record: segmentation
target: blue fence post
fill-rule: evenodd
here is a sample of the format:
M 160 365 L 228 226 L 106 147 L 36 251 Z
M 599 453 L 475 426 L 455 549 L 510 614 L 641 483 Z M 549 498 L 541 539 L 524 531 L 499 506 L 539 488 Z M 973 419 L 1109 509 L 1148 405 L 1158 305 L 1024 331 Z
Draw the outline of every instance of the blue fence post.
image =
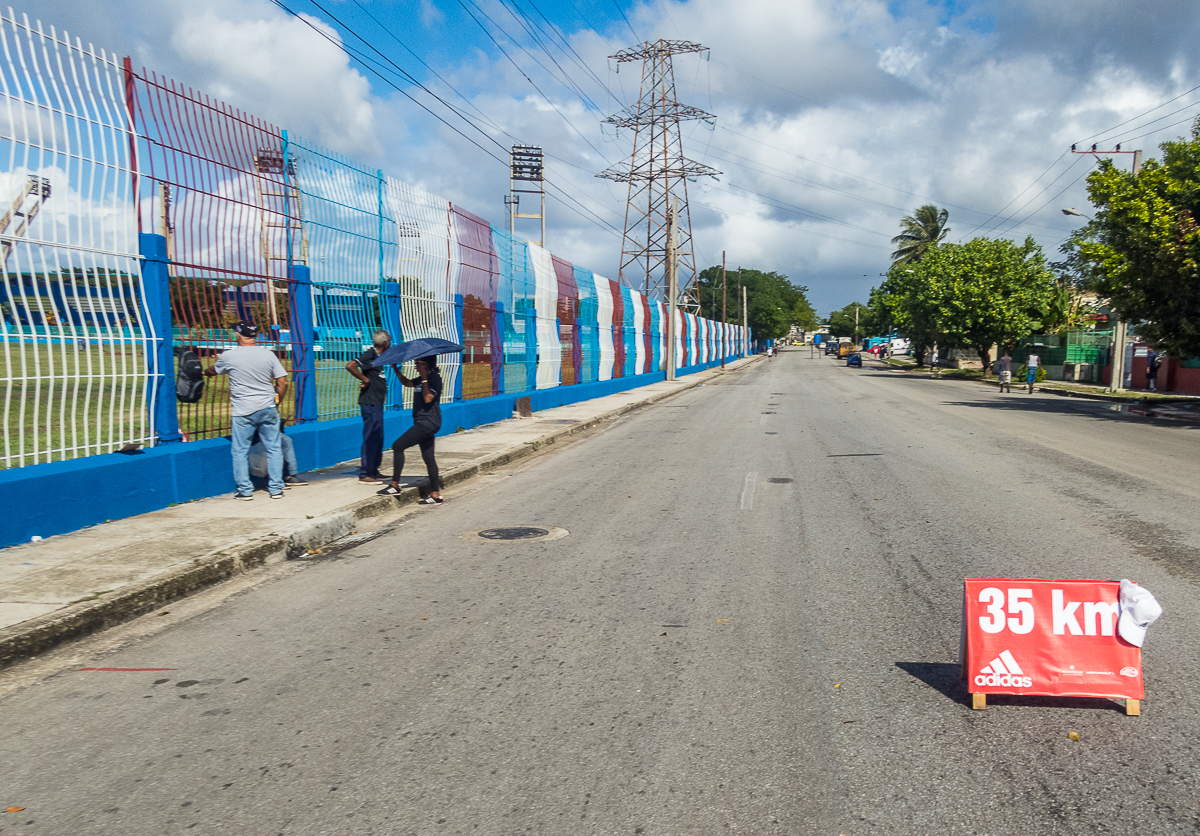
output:
M 302 264 L 289 264 L 290 293 L 292 304 L 290 328 L 292 341 L 292 358 L 293 362 L 292 383 L 295 393 L 295 411 L 297 424 L 317 420 L 319 416 L 316 385 L 314 341 L 315 336 L 311 273 L 310 268 Z
M 494 388 L 497 395 L 505 393 L 504 366 L 504 335 L 505 331 L 504 312 L 504 302 L 496 302 L 496 306 L 493 312 L 491 362 Z M 499 335 L 498 346 L 495 336 Z M 497 360 L 497 350 L 500 354 Z
M 403 341 L 400 317 L 401 298 L 399 284 L 394 281 L 382 281 L 382 311 L 383 327 L 391 335 L 393 343 L 398 343 Z M 403 388 L 397 380 L 395 386 L 391 385 L 389 380 L 387 408 L 398 408 L 402 407 Z
M 536 375 L 538 355 L 537 336 L 537 315 L 536 308 L 529 308 L 524 314 L 526 318 L 525 341 L 526 391 L 534 391 L 537 387 L 537 379 Z
M 179 430 L 177 404 L 174 388 L 175 365 L 174 361 L 173 328 L 170 306 L 170 285 L 166 237 L 160 235 L 139 233 L 139 248 L 142 259 L 142 285 L 149 321 L 156 336 L 153 354 L 147 357 L 149 376 L 147 382 L 147 400 L 154 404 L 153 424 L 157 443 L 178 442 L 182 437 Z
M 464 330 L 464 318 L 463 314 L 464 304 L 464 295 L 455 293 L 454 300 L 455 327 L 461 343 L 465 348 L 466 338 Z M 455 383 L 454 402 L 462 402 L 463 383 L 465 375 L 466 357 L 465 351 L 460 357 L 460 370 Z

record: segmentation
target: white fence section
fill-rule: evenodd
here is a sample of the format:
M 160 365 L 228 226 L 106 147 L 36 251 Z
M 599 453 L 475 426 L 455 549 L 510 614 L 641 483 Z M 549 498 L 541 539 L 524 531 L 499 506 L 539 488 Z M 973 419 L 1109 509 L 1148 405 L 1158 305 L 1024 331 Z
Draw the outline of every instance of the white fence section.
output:
M 614 338 L 611 325 L 614 309 L 611 286 L 609 280 L 595 273 L 594 278 L 598 302 L 599 344 L 600 367 L 598 379 L 603 381 L 612 379 L 613 367 L 615 360 Z
M 558 285 L 551 255 L 548 251 L 531 243 L 528 247 L 535 282 L 535 301 L 538 355 L 536 389 L 552 388 L 560 384 L 562 353 L 559 330 L 557 323 Z
M 149 325 L 141 283 L 131 157 L 131 124 L 125 105 L 123 69 L 116 58 L 59 32 L 17 18 L 11 10 L 0 16 L 0 220 L 0 376 L 5 426 L 1 467 L 10 468 L 115 451 L 153 442 L 151 375 L 156 374 L 153 330 Z
M 434 337 L 458 343 L 462 340 L 456 320 L 454 294 L 458 284 L 459 265 L 449 202 L 389 177 L 385 181 L 385 212 L 394 222 L 397 245 L 391 260 L 384 263 L 384 278 L 398 280 L 401 290 L 400 309 L 401 335 L 392 335 L 395 341 Z M 438 358 L 444 385 L 443 402 L 452 402 L 457 379 L 462 369 L 458 354 Z M 403 406 L 411 408 L 413 390 L 405 388 Z M 415 377 L 415 367 L 410 362 L 403 369 L 406 376 Z

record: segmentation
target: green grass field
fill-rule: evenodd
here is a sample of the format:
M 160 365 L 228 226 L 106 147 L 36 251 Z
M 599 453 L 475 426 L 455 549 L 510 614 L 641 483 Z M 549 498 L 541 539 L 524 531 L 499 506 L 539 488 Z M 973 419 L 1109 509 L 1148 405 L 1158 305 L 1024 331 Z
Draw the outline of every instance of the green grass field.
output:
M 8 343 L 0 344 L 0 406 L 5 414 L 2 469 L 118 451 L 126 442 L 142 440 L 149 427 L 145 404 L 145 354 L 140 346 L 93 346 L 81 349 L 70 346 Z

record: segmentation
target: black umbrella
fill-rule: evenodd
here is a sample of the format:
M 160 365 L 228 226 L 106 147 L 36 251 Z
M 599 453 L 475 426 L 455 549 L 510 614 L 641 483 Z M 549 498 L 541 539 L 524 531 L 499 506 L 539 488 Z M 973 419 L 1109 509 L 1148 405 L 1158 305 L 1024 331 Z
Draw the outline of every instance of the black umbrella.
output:
M 427 356 L 463 352 L 463 346 L 439 338 L 425 338 L 395 344 L 379 355 L 375 361 L 376 365 L 397 365 L 410 360 Z

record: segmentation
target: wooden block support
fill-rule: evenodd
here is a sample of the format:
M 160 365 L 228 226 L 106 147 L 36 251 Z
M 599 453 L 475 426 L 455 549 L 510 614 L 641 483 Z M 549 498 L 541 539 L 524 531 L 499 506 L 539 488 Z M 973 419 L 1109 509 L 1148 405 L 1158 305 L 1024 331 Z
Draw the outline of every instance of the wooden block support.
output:
M 1140 708 L 1140 701 L 1135 699 L 1125 699 L 1126 714 L 1129 716 L 1140 716 L 1141 713 Z
M 986 702 L 987 696 L 983 693 L 972 693 L 972 708 L 978 710 L 983 710 L 987 707 Z

